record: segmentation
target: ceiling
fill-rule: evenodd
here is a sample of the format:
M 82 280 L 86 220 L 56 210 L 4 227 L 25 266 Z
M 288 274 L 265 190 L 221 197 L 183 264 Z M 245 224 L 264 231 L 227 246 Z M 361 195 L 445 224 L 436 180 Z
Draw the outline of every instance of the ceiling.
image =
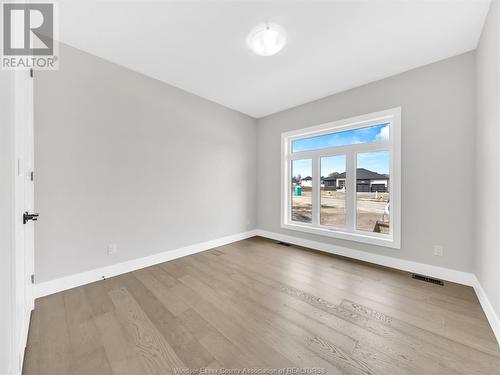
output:
M 59 2 L 60 40 L 70 45 L 254 117 L 258 118 L 351 88 L 471 50 L 476 48 L 489 6 L 489 0 L 410 0 L 289 1 L 228 1 L 224 2 L 204 1 L 111 1 L 99 2 L 63 0 Z M 282 51 L 271 57 L 258 56 L 248 49 L 246 43 L 247 34 L 257 25 L 265 22 L 280 24 L 287 33 L 288 43 Z

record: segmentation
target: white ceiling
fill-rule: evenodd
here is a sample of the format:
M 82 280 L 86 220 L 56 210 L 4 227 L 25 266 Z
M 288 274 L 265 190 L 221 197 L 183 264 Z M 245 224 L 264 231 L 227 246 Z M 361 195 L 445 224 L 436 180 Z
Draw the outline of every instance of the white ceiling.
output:
M 60 3 L 60 40 L 68 44 L 257 118 L 436 61 L 468 51 L 476 48 L 489 5 L 489 0 L 410 0 L 320 1 L 228 1 L 224 2 L 160 1 L 118 1 L 96 2 L 64 0 Z M 278 23 L 286 30 L 289 42 L 281 52 L 271 57 L 257 56 L 246 47 L 246 38 L 251 29 L 262 22 Z

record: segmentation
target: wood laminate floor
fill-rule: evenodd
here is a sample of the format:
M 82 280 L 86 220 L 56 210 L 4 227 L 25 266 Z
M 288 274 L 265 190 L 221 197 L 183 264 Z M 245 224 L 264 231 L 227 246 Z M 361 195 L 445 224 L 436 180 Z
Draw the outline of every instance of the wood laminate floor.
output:
M 213 374 L 239 374 L 229 369 L 263 369 L 258 374 L 284 375 L 351 374 L 500 374 L 500 350 L 472 288 L 450 283 L 441 286 L 415 280 L 407 273 L 295 247 L 286 247 L 257 237 L 38 299 L 33 313 L 23 375 L 86 375 L 195 374 L 198 368 L 214 369 Z M 276 372 L 283 368 L 303 368 L 302 372 Z M 194 370 L 176 372 L 176 368 Z

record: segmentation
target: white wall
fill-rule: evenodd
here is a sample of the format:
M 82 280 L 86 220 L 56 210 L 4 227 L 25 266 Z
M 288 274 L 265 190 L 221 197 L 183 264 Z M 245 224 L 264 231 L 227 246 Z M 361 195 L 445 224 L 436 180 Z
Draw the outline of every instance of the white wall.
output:
M 475 184 L 470 182 L 474 175 L 476 106 L 475 53 L 471 52 L 455 57 L 297 107 L 258 120 L 258 168 L 259 172 L 258 203 L 258 227 L 265 230 L 369 252 L 465 271 L 472 271 L 474 215 Z M 402 106 L 402 248 L 398 250 L 340 240 L 288 230 L 280 228 L 280 136 L 282 132 L 382 110 Z M 438 257 L 433 255 L 433 244 L 444 245 L 444 257 Z
M 0 374 L 7 374 L 12 354 L 12 337 L 13 287 L 12 283 L 13 249 L 12 233 L 13 229 L 13 204 L 14 200 L 13 191 L 13 157 L 14 153 L 13 114 L 14 109 L 13 96 L 13 72 L 0 70 L 0 302 Z
M 96 268 L 254 229 L 256 225 L 256 121 L 250 117 L 70 47 L 61 44 L 60 71 L 37 72 L 35 76 L 35 122 L 36 206 L 41 215 L 36 226 L 36 279 L 41 282 Z M 107 256 L 108 243 L 118 244 L 118 254 Z
M 476 274 L 496 313 L 500 318 L 500 250 L 499 241 L 500 209 L 500 150 L 498 143 L 500 136 L 500 4 L 499 0 L 494 0 L 491 4 L 490 11 L 483 30 L 477 54 L 477 88 L 478 98 L 477 157 L 477 179 L 478 197 L 476 235 L 477 244 L 474 248 L 474 254 L 476 261 Z

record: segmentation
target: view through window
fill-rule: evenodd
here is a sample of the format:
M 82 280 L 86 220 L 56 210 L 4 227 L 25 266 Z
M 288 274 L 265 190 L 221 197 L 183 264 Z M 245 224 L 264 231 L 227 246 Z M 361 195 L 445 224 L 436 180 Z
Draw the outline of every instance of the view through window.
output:
M 340 228 L 344 228 L 346 223 L 346 187 L 345 183 L 346 177 L 346 155 L 338 155 L 334 156 L 322 157 L 320 160 L 321 166 L 320 193 L 321 191 L 320 220 L 321 225 L 330 226 Z
M 296 221 L 309 223 L 312 222 L 312 163 L 311 159 L 307 159 L 303 160 L 293 160 L 292 165 L 292 185 L 291 183 L 292 191 L 291 193 L 292 197 L 292 220 Z
M 389 191 L 390 181 L 390 176 L 389 172 L 390 164 L 390 151 L 375 151 L 377 152 L 357 153 L 356 185 L 356 207 L 357 211 L 356 222 L 357 229 L 365 231 L 390 234 L 390 195 Z
M 400 138 L 399 129 L 400 115 L 399 108 L 374 114 L 374 118 L 370 120 L 369 115 L 363 116 L 359 123 L 352 119 L 291 132 L 284 134 L 284 160 L 287 166 L 285 195 L 286 199 L 283 216 L 283 226 L 314 233 L 378 244 L 387 244 L 394 247 L 399 246 L 399 196 L 399 170 Z

